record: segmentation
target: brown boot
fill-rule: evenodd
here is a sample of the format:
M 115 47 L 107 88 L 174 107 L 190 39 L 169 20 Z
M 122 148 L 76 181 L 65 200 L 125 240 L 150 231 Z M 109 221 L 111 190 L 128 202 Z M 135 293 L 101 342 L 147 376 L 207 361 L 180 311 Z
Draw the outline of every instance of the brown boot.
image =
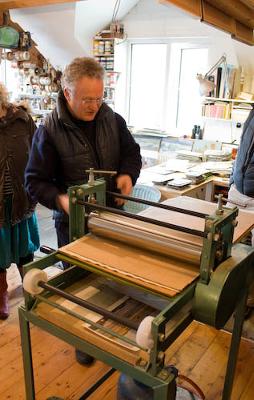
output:
M 8 294 L 7 289 L 8 288 L 6 276 L 6 271 L 2 270 L 0 270 L 0 319 L 3 319 L 1 320 L 8 318 L 9 314 L 8 298 Z

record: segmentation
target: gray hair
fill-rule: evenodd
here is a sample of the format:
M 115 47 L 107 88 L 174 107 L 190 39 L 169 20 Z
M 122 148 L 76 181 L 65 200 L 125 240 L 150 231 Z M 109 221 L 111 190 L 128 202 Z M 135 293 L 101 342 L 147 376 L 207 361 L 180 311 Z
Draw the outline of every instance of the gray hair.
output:
M 99 62 L 92 58 L 88 57 L 81 57 L 79 58 L 75 58 L 70 64 L 66 66 L 61 77 L 61 82 L 62 90 L 66 89 L 64 88 L 72 89 L 76 82 L 80 79 L 84 77 L 99 79 L 104 80 L 105 71 L 103 67 Z
M 6 108 L 9 104 L 9 97 L 8 92 L 5 86 L 3 85 L 5 84 L 0 83 L 0 106 L 4 108 Z

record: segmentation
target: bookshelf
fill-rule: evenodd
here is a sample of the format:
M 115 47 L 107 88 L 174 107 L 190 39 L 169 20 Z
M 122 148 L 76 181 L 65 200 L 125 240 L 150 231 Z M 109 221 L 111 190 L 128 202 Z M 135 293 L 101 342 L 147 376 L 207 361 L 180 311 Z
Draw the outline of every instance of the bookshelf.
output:
M 202 109 L 202 116 L 205 118 L 209 118 L 228 121 L 235 121 L 241 123 L 245 121 L 248 116 L 250 111 L 254 106 L 254 101 L 249 101 L 241 99 L 229 99 L 214 97 L 206 97 L 203 102 Z
M 114 70 L 114 61 L 116 38 L 96 36 L 93 41 L 93 55 L 96 60 L 101 64 L 102 64 L 106 72 L 105 83 L 105 87 L 104 94 L 105 102 L 113 108 L 114 108 L 115 98 L 115 92 L 116 86 L 120 73 Z

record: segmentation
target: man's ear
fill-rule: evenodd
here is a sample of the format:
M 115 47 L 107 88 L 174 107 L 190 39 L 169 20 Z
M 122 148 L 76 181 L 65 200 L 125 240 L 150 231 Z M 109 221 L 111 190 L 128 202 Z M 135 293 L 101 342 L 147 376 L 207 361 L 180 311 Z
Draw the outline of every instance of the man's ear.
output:
M 70 89 L 66 88 L 64 88 L 64 95 L 68 103 L 71 99 L 71 93 Z

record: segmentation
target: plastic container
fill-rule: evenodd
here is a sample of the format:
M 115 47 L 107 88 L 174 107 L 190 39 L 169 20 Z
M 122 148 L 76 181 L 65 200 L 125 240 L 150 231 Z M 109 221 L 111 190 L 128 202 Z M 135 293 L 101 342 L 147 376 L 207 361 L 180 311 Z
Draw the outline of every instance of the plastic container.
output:
M 134 186 L 131 196 L 133 197 L 142 199 L 155 202 L 159 202 L 161 195 L 160 191 L 156 188 L 155 187 L 138 184 Z M 144 210 L 150 206 L 144 204 L 132 202 L 133 201 L 127 201 L 123 207 L 125 211 L 136 214 Z

